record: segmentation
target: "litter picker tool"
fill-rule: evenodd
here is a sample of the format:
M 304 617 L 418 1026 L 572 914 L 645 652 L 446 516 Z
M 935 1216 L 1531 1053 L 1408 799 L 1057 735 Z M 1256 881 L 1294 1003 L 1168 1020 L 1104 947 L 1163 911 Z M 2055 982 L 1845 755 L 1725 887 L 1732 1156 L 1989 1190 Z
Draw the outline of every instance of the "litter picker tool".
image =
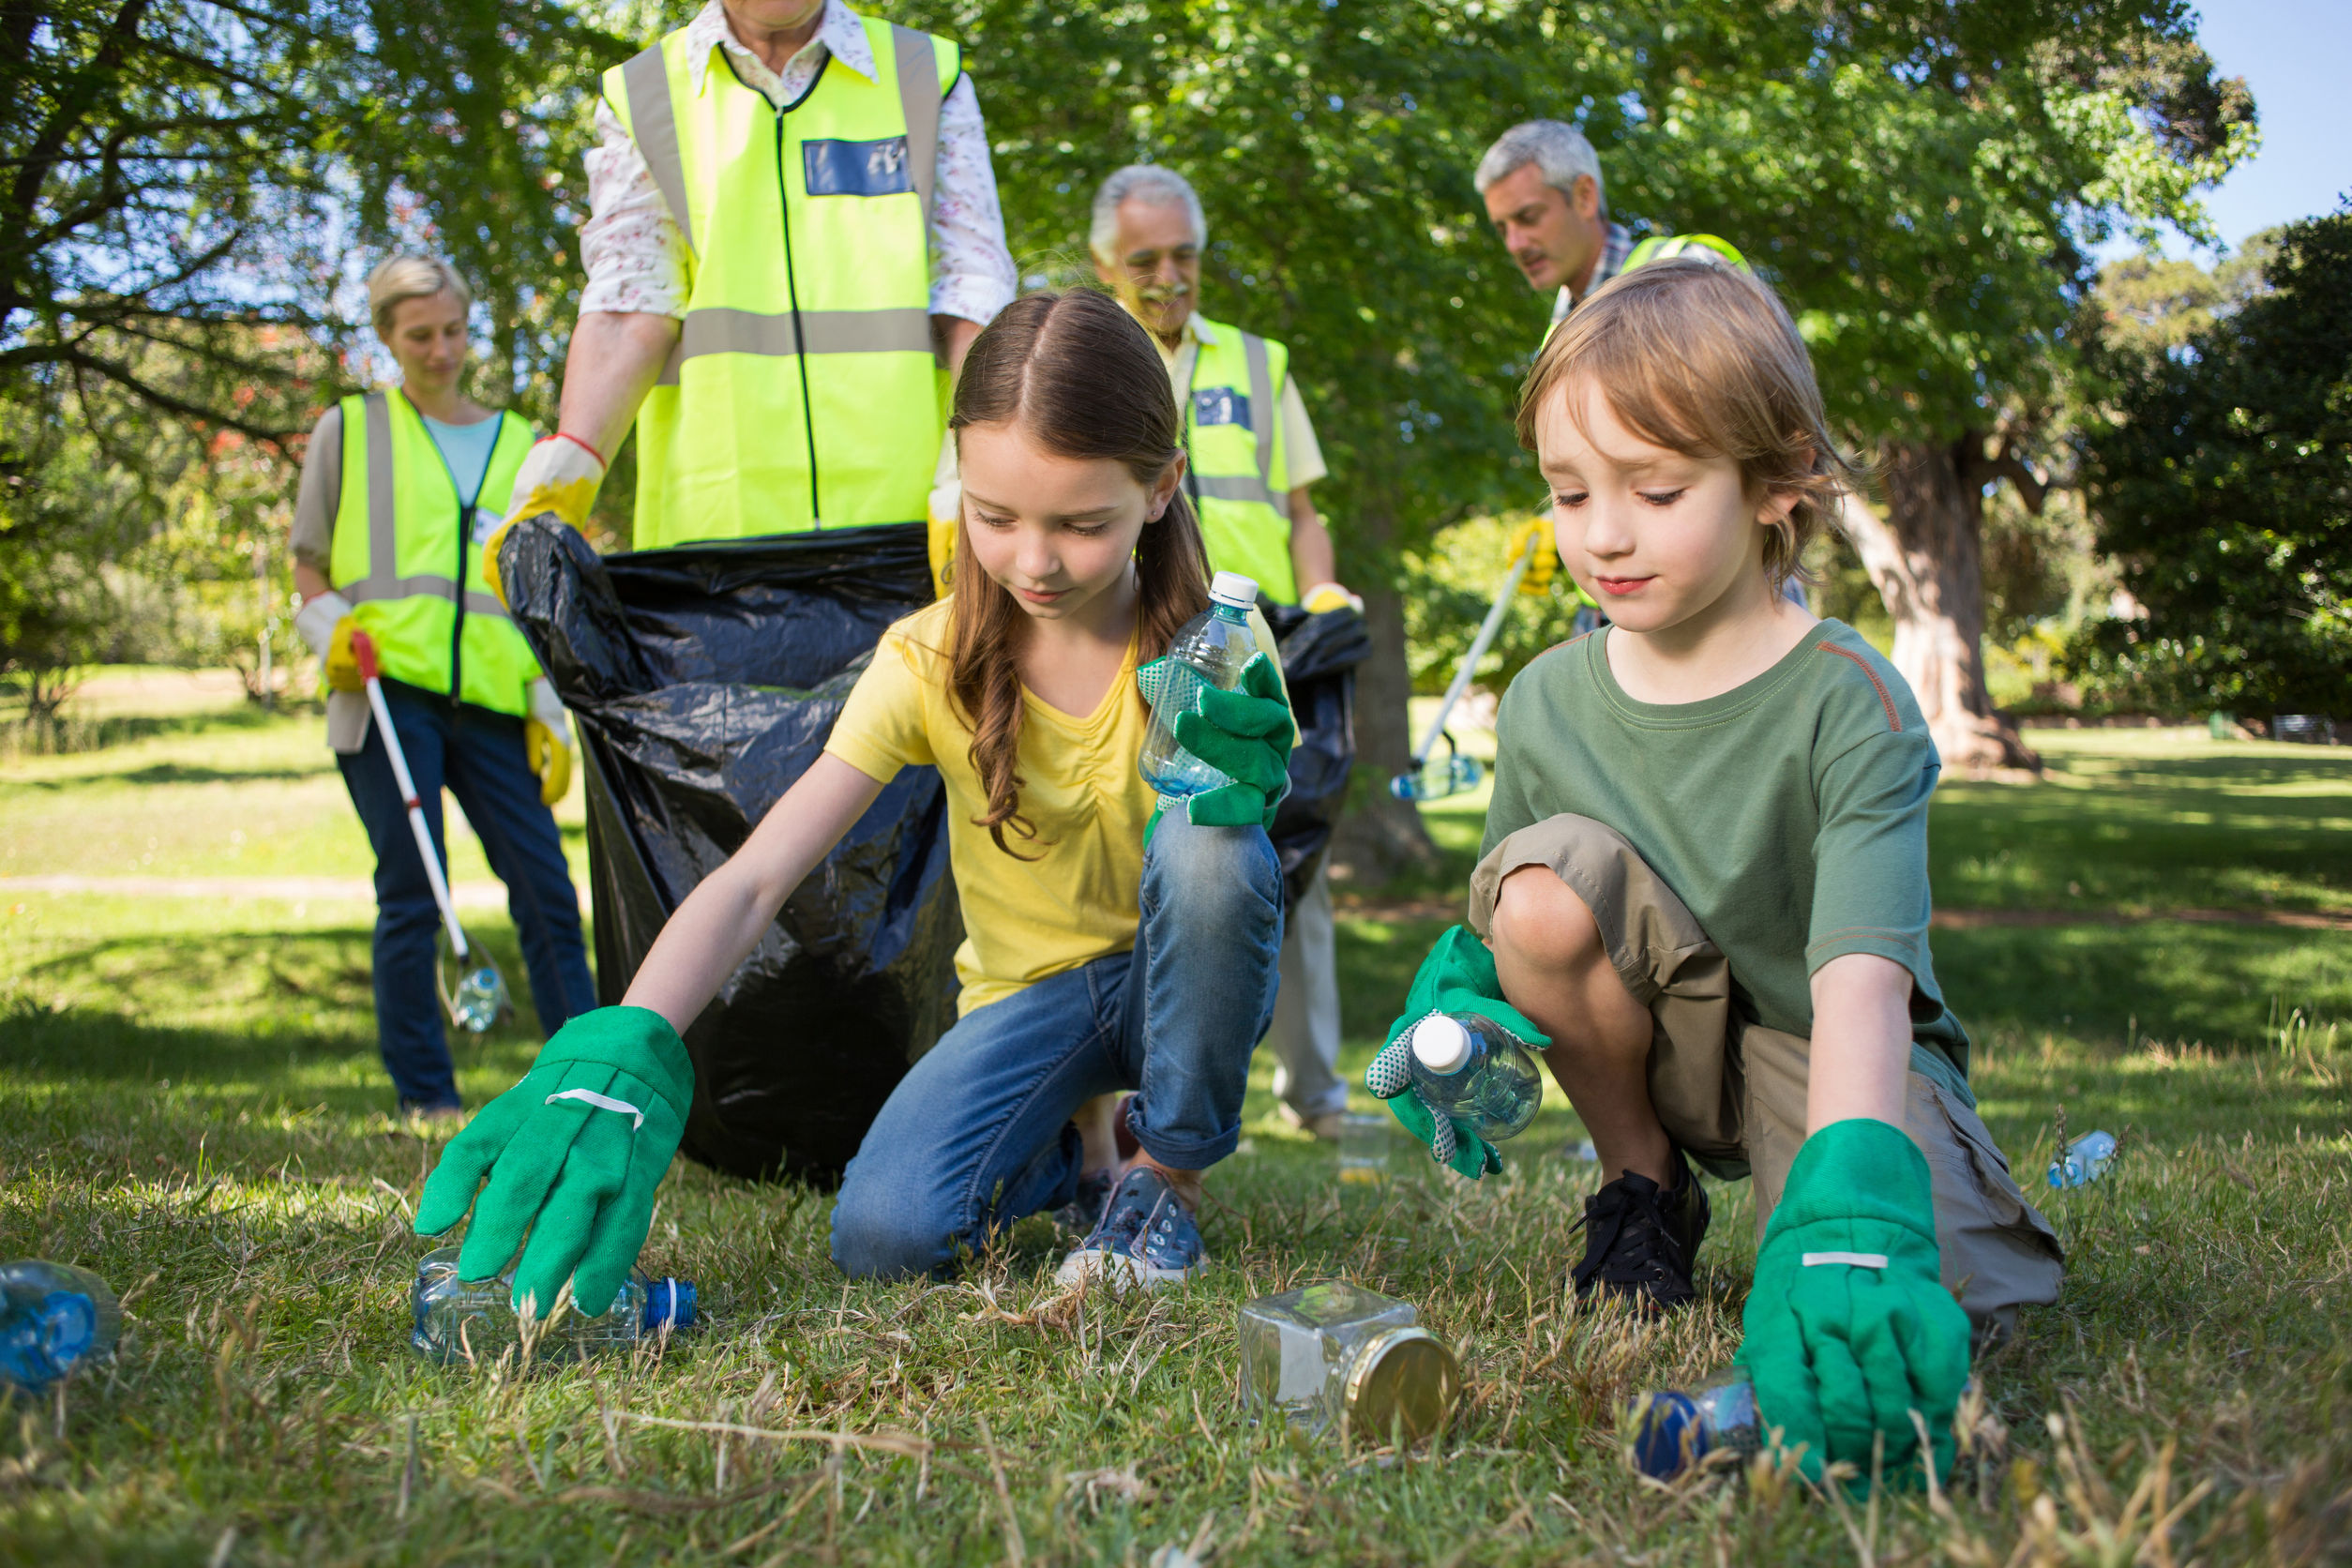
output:
M 1437 712 L 1411 757 L 1411 766 L 1391 779 L 1390 792 L 1397 799 L 1411 801 L 1437 799 L 1475 789 L 1484 776 L 1477 759 L 1461 755 L 1446 728 L 1449 716 L 1469 686 L 1477 666 L 1497 637 L 1520 584 L 1543 545 L 1540 536 L 1531 536 L 1511 565 L 1492 606 L 1457 669 Z M 1433 763 L 1432 755 L 1440 738 L 1447 747 L 1444 760 Z
M 453 1024 L 478 1035 L 514 1011 L 508 988 L 488 953 L 471 947 L 457 917 L 443 866 L 432 842 L 420 800 L 383 693 L 375 646 L 367 632 L 357 631 L 352 638 L 353 654 L 362 675 L 369 704 L 404 802 L 408 822 L 446 934 L 458 972 L 455 987 L 438 979 L 437 989 Z M 444 967 L 436 954 L 437 977 Z

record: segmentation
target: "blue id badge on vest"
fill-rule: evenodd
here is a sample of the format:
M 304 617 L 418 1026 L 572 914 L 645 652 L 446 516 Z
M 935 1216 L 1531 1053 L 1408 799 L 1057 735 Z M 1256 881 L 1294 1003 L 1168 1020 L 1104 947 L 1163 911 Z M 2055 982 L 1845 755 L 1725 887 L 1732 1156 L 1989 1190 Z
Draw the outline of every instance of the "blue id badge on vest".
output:
M 1229 387 L 1197 388 L 1193 393 L 1195 426 L 1235 425 L 1252 429 L 1248 396 Z
M 873 141 L 813 140 L 804 143 L 804 171 L 807 192 L 811 196 L 881 196 L 913 191 L 907 136 L 901 135 Z
M 503 515 L 490 508 L 476 506 L 475 513 L 471 535 L 471 542 L 477 548 L 486 547 L 490 537 L 506 520 Z

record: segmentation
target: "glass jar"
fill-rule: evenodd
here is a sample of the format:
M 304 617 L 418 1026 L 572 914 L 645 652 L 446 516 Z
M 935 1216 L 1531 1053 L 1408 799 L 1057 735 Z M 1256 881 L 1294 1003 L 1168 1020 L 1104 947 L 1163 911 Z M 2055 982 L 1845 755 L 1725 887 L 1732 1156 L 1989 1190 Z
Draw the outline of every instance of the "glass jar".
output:
M 1319 1283 L 1248 1303 L 1240 1309 L 1242 1372 L 1245 1399 L 1274 1410 L 1310 1436 L 1338 1432 L 1343 1441 L 1410 1446 L 1440 1434 L 1459 1394 L 1460 1373 L 1453 1352 L 1419 1323 L 1413 1305 L 1342 1281 Z

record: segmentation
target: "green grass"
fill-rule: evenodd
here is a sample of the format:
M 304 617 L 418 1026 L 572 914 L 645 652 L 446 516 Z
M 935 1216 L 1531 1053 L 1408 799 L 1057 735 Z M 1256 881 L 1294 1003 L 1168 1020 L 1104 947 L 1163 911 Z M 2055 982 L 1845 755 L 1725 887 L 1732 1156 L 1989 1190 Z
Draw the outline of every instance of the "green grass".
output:
M 424 1247 L 404 1223 L 432 1147 L 390 1119 L 369 1023 L 365 903 L 0 896 L 0 1254 L 81 1260 L 131 1291 L 132 1335 L 117 1363 L 53 1401 L 0 1407 L 0 1562 L 1146 1562 L 1160 1546 L 1203 1542 L 1221 1562 L 2313 1562 L 2342 1560 L 2352 1532 L 2352 1339 L 2343 1304 L 2352 1271 L 2352 936 L 2339 930 L 2159 922 L 1938 931 L 1939 971 L 1979 1042 L 1977 1082 L 1990 1127 L 2029 1177 L 2069 1131 L 2104 1125 L 2125 1141 L 2110 1178 L 2064 1195 L 2032 1184 L 2071 1250 L 2067 1295 L 1979 1372 L 1984 1399 L 1947 1500 L 1896 1494 L 1867 1509 L 1717 1477 L 1670 1493 L 1635 1482 L 1617 1458 L 1612 1410 L 1624 1393 L 1699 1374 L 1730 1354 L 1754 1249 L 1745 1187 L 1717 1186 L 1699 1309 L 1657 1327 L 1576 1309 L 1564 1286 L 1591 1169 L 1560 1155 L 1578 1131 L 1557 1100 L 1516 1146 L 1507 1178 L 1471 1187 L 1435 1176 L 1342 1189 L 1327 1154 L 1280 1128 L 1259 1070 L 1244 1152 L 1214 1173 L 1205 1229 L 1220 1266 L 1201 1288 L 1129 1303 L 1057 1295 L 1050 1229 L 1033 1220 L 952 1286 L 845 1284 L 827 1261 L 824 1194 L 728 1181 L 681 1162 L 665 1186 L 645 1265 L 699 1280 L 710 1323 L 661 1350 L 588 1369 L 433 1368 L 406 1349 L 406 1278 Z M 1941 902 L 2101 912 L 2049 894 L 2070 881 L 2158 909 L 2341 910 L 2352 784 L 2334 754 L 2100 733 L 2066 736 L 2049 784 L 1948 786 L 1935 822 Z M 367 852 L 309 720 L 179 719 L 118 748 L 0 766 L 0 853 L 98 876 L 157 839 L 139 874 L 365 874 Z M 1453 1436 L 1410 1461 L 1305 1443 L 1249 1423 L 1235 1395 L 1234 1309 L 1249 1297 L 1336 1273 L 1409 1298 L 1467 1360 L 1469 1398 Z M 1440 918 L 1361 905 L 1341 923 L 1349 1066 L 1359 1070 Z M 483 1099 L 523 1070 L 535 1042 L 509 1029 L 460 1052 L 462 1090 Z M 1433 813 L 1456 877 L 1476 845 L 1475 811 Z M 214 857 L 223 822 L 277 823 L 245 864 Z M 645 1418 L 842 1436 L 811 1441 L 650 1425 Z M 513 933 L 488 912 L 472 923 L 505 961 Z M 1966 869 L 2007 848 L 1998 875 Z M 2283 830 L 2297 852 L 2261 859 Z

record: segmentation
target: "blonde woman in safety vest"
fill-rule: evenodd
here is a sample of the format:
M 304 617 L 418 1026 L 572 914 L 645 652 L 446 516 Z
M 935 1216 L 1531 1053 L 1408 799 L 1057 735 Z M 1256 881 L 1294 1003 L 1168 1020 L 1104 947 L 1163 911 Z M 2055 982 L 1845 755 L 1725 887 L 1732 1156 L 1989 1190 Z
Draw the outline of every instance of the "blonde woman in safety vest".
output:
M 444 262 L 401 255 L 381 264 L 369 279 L 372 324 L 400 369 L 400 385 L 345 398 L 314 427 L 300 484 L 293 536 L 299 628 L 320 657 L 328 695 L 328 737 L 377 857 L 373 976 L 380 1049 L 404 1111 L 451 1117 L 461 1110 L 443 1026 L 435 963 L 439 916 L 382 738 L 374 731 L 351 645 L 364 630 L 378 649 L 384 697 L 437 847 L 443 844 L 442 788 L 452 791 L 508 892 L 540 1025 L 546 1033 L 596 1005 L 575 893 L 550 808 L 567 788 L 571 760 L 565 714 L 524 640 L 483 580 L 483 543 L 504 519 L 533 432 L 525 420 L 479 407 L 460 390 L 469 351 L 470 290 Z
M 1113 173 L 1098 189 L 1092 210 L 1090 244 L 1098 276 L 1152 336 L 1169 372 L 1190 460 L 1187 475 L 1212 569 L 1247 574 L 1272 600 L 1318 611 L 1362 603 L 1336 580 L 1334 545 L 1308 493 L 1327 472 L 1284 344 L 1210 319 L 1197 309 L 1206 219 L 1195 190 L 1180 173 L 1160 165 L 1132 165 Z M 1348 1089 L 1335 1071 L 1340 1026 L 1332 911 L 1325 866 L 1319 865 L 1287 925 L 1279 963 L 1281 983 L 1269 1039 L 1277 1056 L 1274 1091 L 1287 1119 L 1321 1138 L 1337 1138 Z
M 923 520 L 942 446 L 948 382 L 973 336 L 1013 297 L 1015 282 L 977 99 L 957 43 L 851 11 L 840 0 L 709 0 L 690 22 L 605 75 L 596 117 L 599 145 L 586 156 L 591 212 L 580 240 L 588 279 L 566 362 L 559 430 L 526 460 L 517 517 L 552 510 L 579 526 L 632 423 L 639 437 L 633 547 Z

